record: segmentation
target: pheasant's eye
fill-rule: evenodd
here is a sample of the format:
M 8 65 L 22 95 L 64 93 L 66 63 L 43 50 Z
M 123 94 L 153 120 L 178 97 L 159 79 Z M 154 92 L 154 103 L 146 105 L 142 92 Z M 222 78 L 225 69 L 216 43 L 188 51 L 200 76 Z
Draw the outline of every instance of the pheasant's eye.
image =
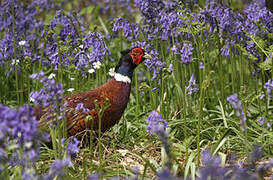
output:
M 133 48 L 129 54 L 132 58 L 134 64 L 139 65 L 144 55 L 144 53 L 142 49 L 140 48 L 134 48 L 134 50 Z

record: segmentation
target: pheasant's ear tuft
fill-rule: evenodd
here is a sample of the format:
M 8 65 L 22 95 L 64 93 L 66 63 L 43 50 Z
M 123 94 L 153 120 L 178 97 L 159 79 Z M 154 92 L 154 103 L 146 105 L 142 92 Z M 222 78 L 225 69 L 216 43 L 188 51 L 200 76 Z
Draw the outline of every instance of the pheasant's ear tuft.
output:
M 121 54 L 124 56 L 130 52 L 131 50 L 130 49 L 126 49 L 126 50 L 121 51 Z

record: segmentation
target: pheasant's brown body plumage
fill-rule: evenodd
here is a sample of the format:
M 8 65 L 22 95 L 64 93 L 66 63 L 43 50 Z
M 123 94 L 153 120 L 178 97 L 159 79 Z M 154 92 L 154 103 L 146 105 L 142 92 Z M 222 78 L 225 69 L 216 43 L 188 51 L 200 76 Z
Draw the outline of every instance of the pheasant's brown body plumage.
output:
M 86 116 L 91 115 L 94 123 L 92 125 L 93 130 L 98 130 L 99 123 L 98 114 L 95 108 L 94 101 L 97 100 L 98 105 L 103 106 L 108 98 L 110 105 L 105 111 L 103 115 L 101 120 L 102 124 L 101 131 L 103 132 L 110 128 L 118 122 L 122 115 L 127 105 L 129 98 L 130 94 L 131 84 L 123 82 L 116 81 L 113 77 L 109 82 L 91 91 L 71 95 L 64 97 L 67 102 L 67 107 L 68 111 L 67 111 L 66 115 L 68 130 L 68 135 L 74 135 L 82 131 L 86 128 L 86 122 L 85 120 Z M 75 113 L 74 109 L 75 109 L 78 103 L 83 103 L 85 108 L 87 108 L 91 111 L 84 113 Z M 91 125 L 91 121 L 89 121 L 88 126 L 90 129 Z
M 99 123 L 98 110 L 95 106 L 95 101 L 100 107 L 104 106 L 106 102 L 110 104 L 104 112 L 102 116 L 101 123 L 101 131 L 103 132 L 115 125 L 120 119 L 128 103 L 130 94 L 131 86 L 130 82 L 133 74 L 134 69 L 145 59 L 147 58 L 151 59 L 151 56 L 147 54 L 140 48 L 132 48 L 134 49 L 122 51 L 122 56 L 119 63 L 115 69 L 115 73 L 119 76 L 115 76 L 105 84 L 93 90 L 76 94 L 69 95 L 64 97 L 66 122 L 68 134 L 70 136 L 79 134 L 83 132 L 86 128 L 90 129 L 92 127 L 93 131 L 97 131 L 99 127 Z M 50 113 L 47 108 L 42 108 L 38 106 L 34 108 L 34 110 L 36 117 L 41 120 L 39 125 L 40 129 L 46 128 L 50 121 L 47 118 Z M 77 105 L 82 103 L 84 108 L 88 110 L 84 112 L 82 109 L 77 110 Z M 92 120 L 86 121 L 87 116 L 92 116 Z

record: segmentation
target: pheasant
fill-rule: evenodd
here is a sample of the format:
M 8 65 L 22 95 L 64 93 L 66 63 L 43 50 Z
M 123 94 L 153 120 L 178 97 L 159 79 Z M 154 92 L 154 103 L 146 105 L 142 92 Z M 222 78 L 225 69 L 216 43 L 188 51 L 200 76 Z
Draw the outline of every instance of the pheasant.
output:
M 68 95 L 64 97 L 65 107 L 65 112 L 68 136 L 76 136 L 83 132 L 87 128 L 91 128 L 95 131 L 97 131 L 99 127 L 99 115 L 96 108 L 95 102 L 96 100 L 97 105 L 102 106 L 106 103 L 110 104 L 105 110 L 102 116 L 101 121 L 101 132 L 104 132 L 116 124 L 120 119 L 126 107 L 129 100 L 130 93 L 131 87 L 131 82 L 134 70 L 138 65 L 146 59 L 152 59 L 152 57 L 141 48 L 137 47 L 136 48 L 128 49 L 121 52 L 122 56 L 119 62 L 115 68 L 115 72 L 113 77 L 105 84 L 90 91 L 74 94 Z M 39 119 L 39 126 L 45 126 L 48 122 L 47 118 L 48 112 L 44 110 L 39 107 L 35 107 L 34 110 L 37 119 Z M 93 121 L 86 121 L 87 116 L 92 116 Z M 80 104 L 84 106 L 79 111 L 77 107 Z

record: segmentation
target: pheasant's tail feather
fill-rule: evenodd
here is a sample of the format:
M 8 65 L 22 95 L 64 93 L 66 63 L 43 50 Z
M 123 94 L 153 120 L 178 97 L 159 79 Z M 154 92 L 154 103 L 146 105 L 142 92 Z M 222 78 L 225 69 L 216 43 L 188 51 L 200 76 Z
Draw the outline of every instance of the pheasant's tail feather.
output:
M 45 108 L 41 108 L 39 111 L 39 112 L 38 116 L 36 113 L 36 117 L 38 117 L 39 121 L 38 128 L 39 130 L 49 132 L 49 128 L 48 127 L 56 121 L 57 117 L 57 113 L 52 112 L 51 107 L 52 106 L 49 106 Z

